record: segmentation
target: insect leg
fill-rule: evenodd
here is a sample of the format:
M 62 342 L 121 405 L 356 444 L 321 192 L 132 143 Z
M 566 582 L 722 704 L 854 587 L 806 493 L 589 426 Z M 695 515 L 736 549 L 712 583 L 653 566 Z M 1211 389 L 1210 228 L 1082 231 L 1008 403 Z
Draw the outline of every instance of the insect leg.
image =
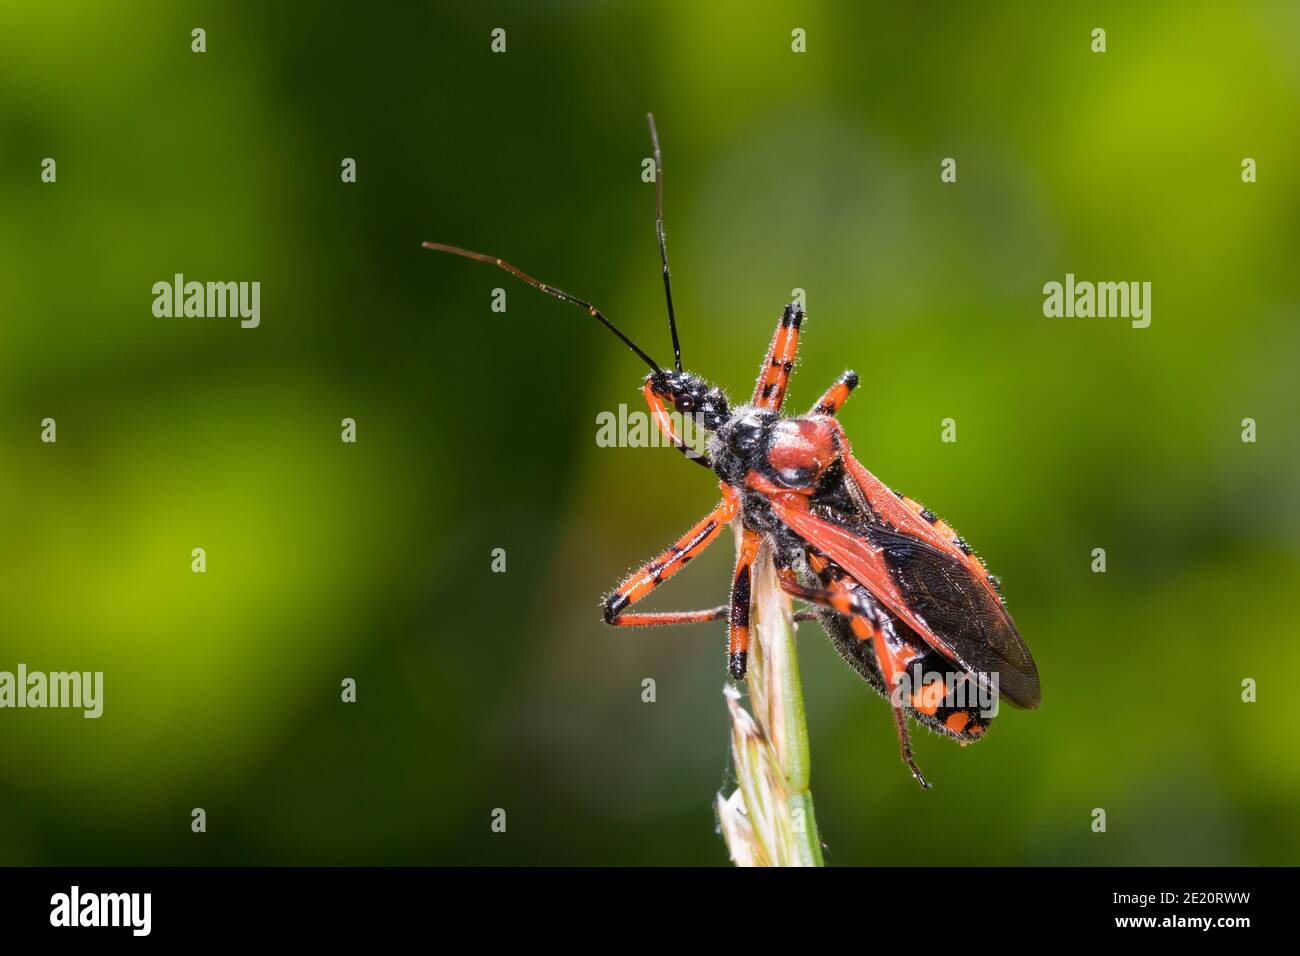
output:
M 693 527 L 666 551 L 631 574 L 605 599 L 604 618 L 607 624 L 616 624 L 625 608 L 643 598 L 701 553 L 715 540 L 723 527 L 735 516 L 738 507 L 737 498 L 728 494 L 713 511 Z
M 736 680 L 742 680 L 745 676 L 749 643 L 752 587 L 752 570 L 762 538 L 758 532 L 744 530 L 741 537 L 731 595 L 729 626 L 728 666 L 731 676 Z
M 888 655 L 895 666 L 896 673 L 901 674 L 912 660 L 905 658 L 905 645 L 898 642 L 888 617 L 866 590 L 841 570 L 816 553 L 810 552 L 809 563 L 822 577 L 827 585 L 825 589 L 809 588 L 800 583 L 794 571 L 788 568 L 777 570 L 781 588 L 794 597 L 815 604 L 830 608 L 848 619 L 853 632 L 860 642 L 874 641 L 879 633 L 884 633 L 889 644 Z
M 797 353 L 799 330 L 805 314 L 800 306 L 791 303 L 785 307 L 760 371 L 752 401 L 759 408 L 779 412 L 783 402 L 790 375 Z
M 898 736 L 901 759 L 908 767 L 914 778 L 924 790 L 932 789 L 932 785 L 928 783 L 915 762 L 911 748 L 906 712 L 900 704 L 891 699 L 891 707 Z
M 708 622 L 729 618 L 730 603 L 713 608 L 695 611 L 669 612 L 621 613 L 610 622 L 614 627 L 648 627 Z M 793 618 L 797 621 L 812 621 L 817 619 L 816 611 L 805 609 L 794 613 Z
M 872 614 L 873 610 L 859 599 L 853 591 L 847 588 L 823 589 L 810 588 L 800 584 L 794 571 L 788 568 L 777 570 L 782 589 L 792 596 L 810 603 L 826 606 L 848 617 Z
M 814 599 L 808 598 L 791 591 L 786 587 L 784 577 L 789 568 L 788 564 L 783 563 L 782 557 L 779 552 L 774 558 L 779 581 L 784 591 L 802 599 L 816 603 Z M 819 620 L 818 612 L 812 608 L 801 608 L 793 612 L 792 620 L 796 622 L 815 621 Z M 794 584 L 798 584 L 797 579 Z
M 904 659 L 904 650 L 897 638 L 890 616 L 878 606 L 867 590 L 817 552 L 808 550 L 808 565 L 829 584 L 826 591 L 804 588 L 788 568 L 781 576 L 782 587 L 793 595 L 825 605 L 848 617 L 855 636 L 861 641 L 870 640 L 886 688 L 897 731 L 901 758 L 923 789 L 931 788 L 918 767 L 912 753 L 906 715 L 898 684 L 911 660 Z
M 619 627 L 647 627 L 706 622 L 724 619 L 729 615 L 730 605 L 721 605 L 714 608 L 696 611 L 668 612 L 620 613 L 609 621 L 611 625 Z
M 858 385 L 859 379 L 856 372 L 850 370 L 843 373 L 830 388 L 826 391 L 810 411 L 809 415 L 817 415 L 834 416 L 847 399 L 852 391 Z
M 695 611 L 670 612 L 620 613 L 610 624 L 619 627 L 646 627 L 708 622 L 718 620 L 729 619 L 730 604 L 724 604 L 713 608 Z M 817 619 L 816 612 L 808 609 L 802 609 L 793 614 L 794 621 L 812 621 Z

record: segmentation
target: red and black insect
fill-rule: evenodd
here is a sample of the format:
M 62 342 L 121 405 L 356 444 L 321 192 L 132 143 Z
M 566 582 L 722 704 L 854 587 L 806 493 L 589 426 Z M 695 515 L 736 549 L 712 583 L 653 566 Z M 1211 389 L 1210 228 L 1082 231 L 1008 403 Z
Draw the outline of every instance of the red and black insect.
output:
M 786 305 L 768 349 L 750 402 L 733 408 L 721 389 L 682 369 L 662 215 L 662 162 L 653 116 L 648 117 L 656 167 L 656 228 L 675 364 L 666 371 L 591 304 L 537 280 L 501 259 L 438 243 L 424 243 L 425 247 L 496 265 L 543 292 L 585 309 L 650 367 L 641 391 L 657 426 L 672 445 L 719 476 L 722 498 L 717 506 L 668 549 L 627 577 L 604 601 L 604 621 L 616 627 L 638 627 L 728 620 L 728 667 L 734 680 L 744 678 L 750 637 L 751 573 L 762 542 L 768 540 L 782 589 L 810 606 L 795 619 L 818 619 L 843 659 L 892 705 L 902 758 L 922 787 L 929 787 L 911 756 L 907 716 L 965 745 L 985 735 L 997 696 L 1030 710 L 1040 704 L 1038 669 L 1005 607 L 997 581 L 960 536 L 920 504 L 889 489 L 856 460 L 836 415 L 860 379 L 846 371 L 802 417 L 785 418 L 781 412 L 805 314 L 799 305 Z M 680 571 L 735 521 L 741 522 L 740 545 L 728 604 L 700 611 L 634 613 L 630 608 Z M 706 455 L 696 455 L 677 432 L 668 407 L 699 422 L 709 434 Z

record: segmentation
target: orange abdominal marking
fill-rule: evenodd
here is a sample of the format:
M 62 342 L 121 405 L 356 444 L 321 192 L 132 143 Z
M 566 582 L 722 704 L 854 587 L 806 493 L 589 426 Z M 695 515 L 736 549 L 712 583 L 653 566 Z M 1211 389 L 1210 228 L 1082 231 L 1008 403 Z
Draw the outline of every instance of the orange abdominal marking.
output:
M 954 733 L 961 733 L 965 728 L 970 719 L 970 714 L 962 709 L 953 713 L 946 718 L 945 725 L 948 729 Z

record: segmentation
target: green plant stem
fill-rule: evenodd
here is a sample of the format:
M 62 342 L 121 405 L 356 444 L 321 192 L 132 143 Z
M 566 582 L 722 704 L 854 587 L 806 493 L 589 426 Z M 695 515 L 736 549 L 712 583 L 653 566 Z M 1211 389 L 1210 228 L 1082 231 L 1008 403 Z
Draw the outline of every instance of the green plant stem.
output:
M 732 696 L 728 699 L 733 725 L 733 748 L 738 786 L 744 801 L 746 820 L 722 823 L 734 861 L 754 865 L 822 866 L 823 858 L 810 787 L 810 752 L 790 601 L 779 585 L 769 548 L 764 544 L 751 571 L 752 591 L 751 623 L 752 633 L 747 681 L 752 718 Z M 720 818 L 725 811 L 725 803 L 719 802 Z
M 793 626 L 788 624 L 782 628 L 785 647 L 783 651 L 789 664 L 781 684 L 782 708 L 786 720 L 785 737 L 789 744 L 784 763 L 788 803 L 793 821 L 802 819 L 804 826 L 796 828 L 795 835 L 799 849 L 800 866 L 823 866 L 822 852 L 810 786 L 810 754 L 806 719 Z

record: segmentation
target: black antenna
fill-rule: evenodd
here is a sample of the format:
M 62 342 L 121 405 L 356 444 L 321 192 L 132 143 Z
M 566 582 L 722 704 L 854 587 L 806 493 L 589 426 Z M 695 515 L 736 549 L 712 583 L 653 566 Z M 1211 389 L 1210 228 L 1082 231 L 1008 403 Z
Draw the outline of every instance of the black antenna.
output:
M 440 243 L 423 242 L 423 248 L 449 253 L 474 260 L 495 265 L 541 291 L 569 303 L 583 308 L 617 337 L 655 372 L 663 371 L 659 365 L 621 331 L 616 327 L 592 304 L 529 276 L 521 270 L 499 258 Z
M 681 352 L 671 291 L 670 272 L 667 253 L 662 208 L 662 189 L 663 167 L 659 142 L 653 113 L 647 113 L 647 118 L 654 156 L 656 189 L 656 230 L 661 257 L 663 281 L 676 367 L 677 372 L 682 372 Z

